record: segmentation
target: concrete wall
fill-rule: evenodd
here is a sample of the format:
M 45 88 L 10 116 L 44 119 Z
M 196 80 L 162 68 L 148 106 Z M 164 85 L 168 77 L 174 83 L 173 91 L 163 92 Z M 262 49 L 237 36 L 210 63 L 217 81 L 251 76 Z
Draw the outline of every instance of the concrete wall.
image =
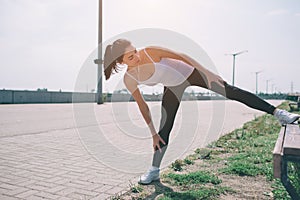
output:
M 63 92 L 59 92 L 37 91 L 27 91 L 7 90 L 0 90 L 0 104 L 12 104 L 33 103 L 70 103 L 75 102 L 73 103 L 88 102 L 96 102 L 96 94 L 94 93 L 83 93 Z
M 0 104 L 14 104 L 37 103 L 79 103 L 92 102 L 96 102 L 97 98 L 97 93 L 88 93 L 66 92 L 59 92 L 37 91 L 29 91 L 7 90 L 0 90 Z M 135 101 L 130 94 L 120 94 L 103 94 L 103 98 L 105 102 L 122 102 Z M 196 100 L 215 100 L 224 99 L 224 97 L 218 96 L 201 96 L 195 97 L 188 94 L 184 94 L 182 98 L 183 101 Z M 153 95 L 143 94 L 145 101 L 159 101 L 162 99 L 162 95 Z

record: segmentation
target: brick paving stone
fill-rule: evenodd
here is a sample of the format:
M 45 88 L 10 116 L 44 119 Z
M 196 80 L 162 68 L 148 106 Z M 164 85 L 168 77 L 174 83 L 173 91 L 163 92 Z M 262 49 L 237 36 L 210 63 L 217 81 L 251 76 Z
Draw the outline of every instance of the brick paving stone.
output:
M 19 200 L 19 198 L 12 197 L 0 194 L 0 199 L 3 200 Z
M 65 174 L 61 175 L 61 177 L 70 179 L 71 180 L 76 180 L 78 176 L 74 175 L 67 173 L 69 174 Z
M 57 199 L 61 196 L 53 194 L 42 191 L 43 192 L 39 192 L 34 195 L 36 196 L 48 199 Z
M 46 190 L 45 191 L 50 193 L 55 194 L 60 191 L 66 189 L 66 187 L 62 185 L 57 185 L 53 187 Z
M 13 190 L 18 189 L 18 187 L 14 185 L 3 183 L 1 185 L 0 183 L 0 188 L 8 189 L 9 190 Z
M 73 200 L 71 198 L 65 197 L 61 197 L 56 200 Z
M 0 194 L 5 194 L 11 191 L 11 190 L 3 188 L 0 188 Z
M 14 175 L 21 176 L 22 177 L 26 177 L 26 174 L 28 174 L 28 170 L 24 169 L 18 169 L 15 173 L 14 171 Z
M 12 179 L 7 182 L 9 184 L 13 185 L 17 185 L 17 184 L 30 180 L 27 178 L 18 178 L 16 179 Z
M 72 183 L 81 185 L 86 186 L 90 185 L 91 183 L 87 181 L 73 180 L 70 182 Z
M 6 178 L 1 176 L 1 173 L 0 175 L 0 183 L 6 183 L 10 181 L 11 179 Z
M 31 176 L 31 179 L 38 181 L 42 181 L 46 180 L 46 178 L 35 175 Z
M 125 189 L 129 190 L 127 188 L 119 187 L 113 187 L 110 189 L 105 191 L 105 193 L 113 195 L 117 194 L 125 190 Z
M 4 194 L 10 196 L 14 196 L 21 193 L 28 191 L 29 191 L 29 189 L 21 187 L 20 188 L 8 191 L 8 192 L 2 194 Z
M 61 180 L 54 182 L 57 184 L 64 185 L 71 182 L 71 180 L 67 178 L 62 178 Z
M 15 197 L 25 199 L 28 197 L 33 195 L 39 192 L 40 191 L 34 190 L 28 190 L 28 191 L 21 193 L 15 196 Z
M 68 187 L 79 189 L 83 189 L 85 186 L 85 185 L 73 183 L 71 182 L 64 184 Z
M 86 195 L 77 193 L 78 192 L 72 193 L 66 196 L 73 199 L 84 200 L 93 198 L 93 196 Z
M 45 180 L 45 182 L 53 183 L 57 183 L 58 181 L 65 180 L 60 177 L 56 176 L 55 177 L 48 179 Z
M 25 200 L 45 200 L 45 198 L 33 195 L 25 198 L 27 199 Z
M 15 184 L 18 186 L 23 186 L 24 187 L 28 185 L 31 185 L 37 182 L 36 180 L 29 180 Z
M 43 178 L 42 180 L 48 179 L 53 177 L 53 175 L 46 174 L 45 172 L 38 172 L 40 173 L 36 173 L 35 176 Z
M 104 193 L 108 190 L 114 187 L 110 185 L 104 185 L 94 190 L 96 192 Z
M 39 183 L 35 183 L 27 186 L 26 187 L 31 189 L 40 191 L 44 191 L 48 189 L 48 187 L 43 186 L 37 184 Z
M 90 199 L 91 200 L 103 200 L 107 199 L 111 197 L 111 195 L 102 193 L 102 194 L 99 195 L 95 197 Z
M 56 184 L 47 182 L 39 181 L 41 182 L 36 182 L 35 185 L 39 185 L 47 188 L 52 188 L 58 185 Z
M 95 192 L 87 190 L 81 189 L 77 189 L 76 192 L 77 193 L 90 196 L 97 196 L 98 194 L 98 192 Z
M 60 176 L 69 172 L 63 169 L 60 169 L 58 170 L 57 171 L 52 173 L 53 176 Z
M 87 175 L 85 176 L 79 177 L 78 180 L 84 181 L 88 181 L 96 177 L 95 175 Z
M 83 189 L 93 191 L 98 188 L 102 187 L 103 185 L 103 184 L 89 183 L 91 184 L 81 189 Z
M 77 190 L 74 188 L 68 187 L 65 189 L 61 190 L 56 193 L 58 195 L 62 196 L 66 196 L 70 194 L 75 192 Z

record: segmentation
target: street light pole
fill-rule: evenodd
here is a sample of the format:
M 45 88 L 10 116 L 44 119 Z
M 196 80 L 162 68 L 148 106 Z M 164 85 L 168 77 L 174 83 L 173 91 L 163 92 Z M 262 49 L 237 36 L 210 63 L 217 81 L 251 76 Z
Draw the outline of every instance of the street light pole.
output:
M 249 51 L 246 50 L 244 51 L 242 51 L 237 53 L 229 54 L 224 54 L 227 55 L 232 55 L 233 57 L 233 73 L 232 84 L 234 87 L 235 79 L 235 60 L 236 56 Z
M 102 66 L 103 62 L 102 55 L 102 0 L 99 0 L 99 10 L 98 27 L 98 57 L 95 61 L 94 59 L 95 65 L 96 63 L 98 67 L 97 68 L 97 104 L 103 104 L 102 93 Z
M 257 71 L 256 73 L 255 71 L 256 77 L 256 96 L 258 93 L 258 74 L 262 72 L 263 71 Z
M 266 94 L 268 94 L 268 89 L 269 81 L 273 80 L 272 79 L 268 79 L 267 81 L 266 79 Z

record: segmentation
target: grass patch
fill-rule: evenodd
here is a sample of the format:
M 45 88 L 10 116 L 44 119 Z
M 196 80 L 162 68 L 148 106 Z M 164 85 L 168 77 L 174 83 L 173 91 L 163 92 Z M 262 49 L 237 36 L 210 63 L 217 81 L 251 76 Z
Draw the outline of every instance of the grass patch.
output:
M 182 171 L 183 169 L 183 167 L 185 164 L 183 160 L 177 159 L 176 161 L 171 164 L 171 168 L 175 171 Z
M 236 161 L 228 164 L 228 167 L 224 168 L 225 169 L 219 170 L 223 173 L 228 174 L 235 174 L 241 176 L 256 176 L 260 174 L 263 174 L 263 170 L 257 165 L 248 162 L 242 161 Z
M 214 175 L 209 172 L 201 171 L 195 171 L 197 172 L 193 172 L 186 174 L 177 174 L 171 173 L 166 176 L 168 178 L 175 184 L 178 185 L 185 185 L 198 184 L 202 184 L 211 183 L 215 185 L 219 184 L 222 182 L 218 177 Z
M 298 194 L 300 194 L 300 164 L 298 163 L 288 163 L 289 174 L 289 178 L 291 182 L 294 186 Z
M 217 198 L 219 195 L 224 193 L 230 191 L 230 189 L 224 187 L 212 188 L 211 188 L 202 187 L 197 190 L 188 191 L 184 192 L 168 192 L 163 195 L 165 196 L 158 199 L 161 200 L 205 200 L 203 199 L 208 200 L 217 199 Z

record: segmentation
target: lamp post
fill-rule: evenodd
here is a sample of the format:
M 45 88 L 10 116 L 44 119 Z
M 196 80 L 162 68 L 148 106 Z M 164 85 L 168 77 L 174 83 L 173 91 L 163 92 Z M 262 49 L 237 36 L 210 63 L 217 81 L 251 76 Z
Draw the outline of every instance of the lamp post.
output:
M 256 73 L 255 71 L 256 77 L 256 96 L 258 93 L 258 74 L 262 72 L 263 71 L 257 71 Z
M 227 55 L 232 55 L 233 57 L 233 73 L 232 84 L 234 87 L 235 77 L 235 58 L 236 56 L 241 54 L 244 53 L 249 52 L 246 50 L 244 51 L 242 51 L 237 53 L 229 54 L 224 54 Z
M 97 66 L 97 104 L 103 104 L 102 93 L 102 66 L 103 62 L 102 55 L 102 0 L 99 0 L 99 9 L 98 26 L 98 58 L 94 60 L 95 64 L 97 64 L 98 68 Z
M 274 94 L 274 85 L 276 84 L 272 84 L 272 94 Z
M 266 94 L 268 94 L 268 89 L 269 81 L 273 80 L 272 79 L 268 79 L 267 81 L 266 79 Z

